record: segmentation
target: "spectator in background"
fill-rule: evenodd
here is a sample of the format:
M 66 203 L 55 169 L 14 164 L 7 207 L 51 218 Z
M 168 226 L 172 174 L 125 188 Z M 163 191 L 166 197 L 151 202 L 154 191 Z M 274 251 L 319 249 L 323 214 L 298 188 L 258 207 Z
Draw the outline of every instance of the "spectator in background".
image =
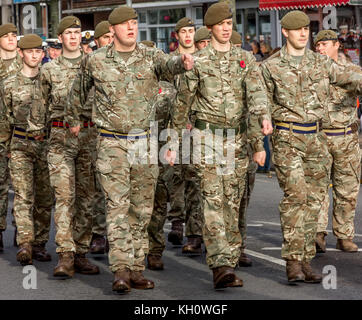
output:
M 263 55 L 263 60 L 267 59 L 269 57 L 272 50 L 271 46 L 267 43 L 266 42 L 262 42 L 260 45 L 260 49 Z
M 252 50 L 255 58 L 257 62 L 258 61 L 262 61 L 263 59 L 263 55 L 260 49 L 260 44 L 255 40 L 254 39 L 251 43 Z
M 247 35 L 245 41 L 245 42 L 242 48 L 247 51 L 252 51 L 252 46 L 250 44 L 250 37 L 251 36 Z

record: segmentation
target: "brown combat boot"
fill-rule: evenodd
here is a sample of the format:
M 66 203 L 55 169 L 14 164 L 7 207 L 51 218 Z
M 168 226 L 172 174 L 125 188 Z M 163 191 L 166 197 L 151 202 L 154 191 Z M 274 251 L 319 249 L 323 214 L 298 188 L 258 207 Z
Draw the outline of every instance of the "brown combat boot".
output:
M 78 254 L 76 253 L 74 257 L 74 266 L 75 272 L 83 274 L 92 275 L 101 273 L 100 272 L 99 267 L 95 265 L 90 263 L 90 262 L 85 256 L 85 254 Z
M 32 265 L 32 248 L 31 244 L 27 242 L 27 243 L 20 244 L 20 247 L 17 253 L 16 258 L 23 266 L 28 265 Z
M 183 243 L 183 222 L 180 220 L 175 220 L 177 221 L 172 221 L 171 231 L 169 232 L 168 237 L 168 241 L 172 243 L 175 246 L 184 244 Z
M 243 280 L 235 275 L 235 280 L 232 282 L 225 285 L 228 287 L 243 287 Z
M 288 277 L 288 282 L 302 282 L 305 280 L 305 276 L 302 270 L 302 265 L 301 261 L 293 260 L 287 260 L 286 267 L 287 279 Z
M 193 237 L 188 237 L 187 243 L 183 246 L 182 251 L 183 254 L 194 255 L 201 255 L 202 251 L 201 246 L 202 239 L 201 236 L 191 236 Z
M 147 265 L 148 269 L 153 270 L 162 270 L 164 269 L 164 265 L 160 255 L 156 255 L 148 254 L 147 257 Z
M 32 248 L 32 258 L 38 261 L 44 262 L 51 261 L 51 255 L 46 251 L 45 244 L 42 244 L 38 245 L 33 245 Z
M 2 232 L 4 231 L 0 231 L 0 253 L 3 252 L 4 248 L 3 241 L 3 236 Z
M 226 266 L 216 268 L 212 269 L 213 273 L 213 277 L 214 287 L 216 289 L 225 288 L 229 286 L 236 281 L 236 276 L 233 268 Z
M 319 253 L 325 253 L 326 251 L 326 239 L 325 241 L 326 234 L 323 232 L 318 232 L 316 236 L 316 241 L 315 239 L 316 245 L 316 252 Z
M 62 252 L 58 254 L 58 263 L 56 267 L 54 269 L 54 276 L 57 277 L 73 277 L 75 271 L 74 268 L 74 253 L 72 252 Z
M 90 253 L 93 254 L 104 254 L 106 250 L 106 240 L 104 236 L 96 234 L 93 233 L 93 234 L 90 247 Z
M 310 262 L 303 261 L 302 264 L 302 272 L 304 273 L 305 277 L 305 278 L 304 282 L 309 283 L 320 283 L 322 280 L 322 275 L 315 273 L 310 265 Z
M 244 253 L 244 249 L 241 249 L 240 257 L 239 258 L 239 262 L 238 262 L 240 267 L 248 267 L 252 266 L 252 260 Z
M 126 268 L 127 269 L 122 270 L 118 270 L 115 272 L 114 279 L 112 286 L 112 290 L 122 294 L 123 293 L 127 293 L 131 291 L 131 282 L 130 278 L 131 274 L 130 270 Z
M 358 251 L 358 247 L 352 240 L 348 239 L 338 239 L 337 241 L 336 248 L 345 252 L 356 252 Z
M 137 289 L 153 289 L 154 287 L 154 282 L 148 279 L 144 278 L 144 277 L 141 271 L 131 271 L 131 278 L 130 276 L 131 282 L 131 287 Z

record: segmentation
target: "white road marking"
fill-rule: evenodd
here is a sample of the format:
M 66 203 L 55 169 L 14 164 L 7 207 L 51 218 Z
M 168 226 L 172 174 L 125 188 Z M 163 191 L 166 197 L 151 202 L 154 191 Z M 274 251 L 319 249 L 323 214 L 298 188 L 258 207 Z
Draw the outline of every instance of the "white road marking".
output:
M 251 256 L 268 261 L 282 266 L 284 267 L 286 266 L 286 262 L 284 260 L 276 258 L 254 251 L 248 249 L 244 249 L 245 253 Z
M 264 250 L 269 251 L 267 250 L 274 251 L 281 250 L 281 247 L 265 247 L 260 250 Z M 335 248 L 327 248 L 326 251 L 341 252 L 343 251 Z M 362 249 L 358 249 L 358 252 L 362 252 Z

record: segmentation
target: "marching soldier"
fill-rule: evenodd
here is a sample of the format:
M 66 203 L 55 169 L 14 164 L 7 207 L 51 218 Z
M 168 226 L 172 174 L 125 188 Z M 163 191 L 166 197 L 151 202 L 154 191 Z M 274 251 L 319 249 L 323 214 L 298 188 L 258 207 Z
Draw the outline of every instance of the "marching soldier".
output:
M 282 32 L 287 41 L 286 45 L 277 53 L 270 57 L 262 63 L 261 69 L 267 88 L 269 103 L 276 129 L 272 137 L 273 149 L 273 159 L 279 184 L 285 193 L 279 206 L 283 236 L 282 256 L 286 261 L 286 274 L 289 282 L 303 281 L 309 283 L 320 283 L 323 277 L 313 270 L 310 264 L 316 253 L 315 237 L 317 230 L 318 215 L 323 201 L 326 195 L 329 182 L 330 157 L 328 152 L 326 135 L 322 130 L 322 121 L 326 116 L 326 107 L 323 103 L 329 100 L 330 84 L 345 88 L 349 93 L 356 94 L 361 92 L 362 78 L 360 74 L 341 68 L 329 58 L 306 49 L 309 37 L 310 18 L 301 11 L 292 11 L 285 15 L 281 21 Z
M 183 221 L 186 225 L 186 232 L 187 242 L 182 249 L 182 253 L 187 254 L 197 255 L 201 254 L 202 230 L 202 211 L 201 206 L 202 202 L 200 186 L 200 182 L 192 164 L 180 164 L 172 167 L 171 170 L 173 172 L 172 181 L 170 181 L 170 202 L 171 208 L 168 214 L 168 217 L 172 224 L 171 231 L 168 235 L 168 240 L 175 245 L 182 245 L 183 241 Z M 195 29 L 195 23 L 189 18 L 185 17 L 178 21 L 175 28 L 176 33 L 176 37 L 179 42 L 179 48 L 171 54 L 176 55 L 186 53 L 193 54 L 196 50 L 194 41 Z M 173 79 L 175 87 L 178 91 L 180 77 L 178 76 Z M 182 145 L 180 145 L 180 150 L 182 149 Z M 171 121 L 171 128 L 173 127 Z
M 48 167 L 46 157 L 46 141 L 36 141 L 32 135 L 27 133 L 27 118 L 29 114 L 34 96 L 39 93 L 39 66 L 45 53 L 42 48 L 42 40 L 39 36 L 32 34 L 27 34 L 19 42 L 20 54 L 23 59 L 23 68 L 14 75 L 4 80 L 1 95 L 1 109 L 2 115 L 1 130 L 8 130 L 9 134 L 11 155 L 9 164 L 11 177 L 15 195 L 14 200 L 14 215 L 17 227 L 17 241 L 19 248 L 16 259 L 23 265 L 32 264 L 32 258 L 41 261 L 50 261 L 51 257 L 46 251 L 45 246 L 49 238 L 53 195 L 50 185 Z M 46 138 L 46 132 L 44 132 L 44 138 Z
M 95 29 L 94 35 L 94 39 L 97 46 L 97 48 L 101 48 L 110 44 L 113 42 L 114 37 L 113 33 L 110 32 L 110 25 L 108 21 L 101 21 L 103 22 L 98 23 Z
M 88 105 L 87 110 L 83 109 L 80 115 L 80 133 L 76 137 L 67 129 L 71 126 L 65 120 L 67 101 L 73 81 L 80 70 L 82 55 L 79 48 L 81 37 L 81 24 L 79 19 L 73 16 L 67 16 L 60 21 L 57 32 L 63 46 L 63 51 L 60 57 L 44 65 L 41 70 L 40 80 L 42 93 L 40 99 L 34 99 L 33 108 L 29 118 L 29 131 L 39 139 L 40 133 L 49 123 L 51 127 L 50 137 L 48 144 L 48 163 L 50 175 L 50 181 L 55 193 L 56 201 L 54 216 L 56 231 L 55 239 L 57 244 L 58 264 L 54 270 L 54 276 L 71 277 L 77 272 L 85 274 L 99 274 L 99 268 L 89 262 L 85 256 L 88 251 L 91 239 L 92 217 L 92 209 L 94 193 L 94 176 L 92 172 L 92 143 L 96 136 L 96 127 L 91 121 L 92 105 Z
M 136 11 L 129 7 L 123 6 L 113 10 L 108 19 L 115 37 L 112 45 L 97 50 L 83 61 L 82 68 L 73 86 L 69 101 L 67 118 L 75 135 L 79 130 L 80 118 L 88 92 L 94 85 L 95 91 L 95 113 L 94 117 L 99 133 L 97 147 L 97 169 L 106 198 L 107 210 L 107 236 L 109 243 L 109 256 L 110 268 L 114 275 L 113 290 L 120 293 L 130 292 L 131 288 L 142 289 L 153 289 L 154 283 L 143 276 L 145 254 L 144 249 L 144 239 L 152 212 L 158 169 L 157 161 L 151 161 L 153 157 L 148 151 L 158 146 L 150 136 L 150 121 L 154 120 L 154 112 L 150 101 L 158 91 L 158 77 L 163 73 L 176 74 L 192 68 L 193 62 L 192 56 L 188 55 L 170 58 L 157 49 L 137 44 L 138 24 Z M 145 147 L 144 152 L 135 152 L 140 146 Z
M 203 196 L 204 214 L 203 239 L 207 250 L 206 261 L 213 274 L 214 289 L 243 286 L 243 281 L 236 276 L 234 270 L 238 263 L 240 255 L 241 239 L 238 227 L 239 209 L 241 198 L 244 191 L 245 177 L 248 168 L 246 124 L 248 114 L 250 114 L 249 135 L 254 154 L 254 160 L 261 164 L 266 159 L 262 141 L 263 137 L 262 130 L 266 135 L 272 131 L 264 87 L 254 57 L 249 53 L 230 44 L 233 22 L 231 8 L 226 3 L 216 3 L 209 8 L 204 19 L 205 25 L 211 30 L 212 36 L 209 46 L 195 54 L 195 67 L 181 78 L 179 89 L 174 108 L 173 121 L 176 128 L 180 131 L 186 127 L 191 108 L 194 121 L 193 139 L 200 149 L 201 158 L 198 164 L 194 164 L 201 181 L 201 187 Z M 171 150 L 167 155 L 170 163 L 174 162 L 174 155 Z M 225 153 L 229 156 L 223 161 Z M 193 150 L 195 159 L 195 147 Z
M 348 252 L 358 252 L 358 246 L 353 242 L 354 234 L 354 222 L 355 212 L 360 185 L 360 161 L 361 157 L 358 134 L 358 122 L 356 106 L 355 104 L 357 97 L 351 94 L 346 90 L 336 86 L 330 85 L 331 100 L 327 106 L 327 116 L 323 118 L 323 130 L 327 136 L 328 148 L 328 152 L 332 156 L 331 177 L 333 188 L 333 233 L 337 238 L 337 249 Z M 338 56 L 339 45 L 337 34 L 331 30 L 323 30 L 318 33 L 315 40 L 316 49 L 320 54 L 328 56 L 336 62 L 340 67 L 357 72 L 362 73 L 360 67 L 346 61 L 342 61 Z M 327 193 L 323 202 L 321 210 L 319 214 L 316 240 L 317 248 L 317 252 L 326 252 L 326 246 L 325 236 L 327 235 L 329 197 Z
M 0 82 L 19 71 L 22 65 L 22 60 L 17 51 L 17 28 L 12 23 L 0 25 Z M 8 159 L 8 145 L 2 143 L 0 146 L 0 252 L 3 252 L 3 237 L 2 232 L 4 232 L 7 226 L 6 220 L 8 205 L 9 178 Z M 16 230 L 15 228 L 14 245 L 16 242 Z
M 211 40 L 211 36 L 210 31 L 206 28 L 208 27 L 201 27 L 196 31 L 194 39 L 195 45 L 197 49 L 197 50 L 201 50 L 207 46 L 210 42 Z
M 97 156 L 96 151 L 96 138 L 94 141 L 93 162 L 95 178 L 95 185 L 96 191 L 94 199 L 93 212 L 92 233 L 92 237 L 90 249 L 90 253 L 95 254 L 104 254 L 108 249 L 107 243 L 105 238 L 106 234 L 106 227 L 105 198 L 99 181 L 99 177 L 96 171 L 96 160 Z M 94 35 L 94 39 L 98 49 L 107 46 L 113 42 L 113 35 L 110 31 L 110 25 L 108 21 L 103 21 L 96 25 Z M 94 100 L 94 88 L 88 96 L 88 100 Z

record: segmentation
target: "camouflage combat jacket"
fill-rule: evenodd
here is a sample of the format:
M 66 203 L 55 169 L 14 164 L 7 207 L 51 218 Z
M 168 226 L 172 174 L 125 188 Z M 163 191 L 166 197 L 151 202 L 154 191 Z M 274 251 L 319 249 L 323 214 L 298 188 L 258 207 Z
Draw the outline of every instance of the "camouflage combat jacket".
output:
M 348 126 L 356 122 L 357 118 L 357 96 L 348 92 L 346 89 L 333 85 L 331 85 L 330 89 L 330 93 L 331 101 L 327 104 L 328 112 L 328 117 L 323 118 L 323 128 L 343 128 Z M 343 68 L 351 70 L 362 74 L 361 67 L 347 61 L 338 60 L 337 64 Z
M 254 151 L 263 151 L 263 136 L 261 132 L 261 120 L 270 119 L 267 103 L 265 87 L 261 77 L 259 69 L 252 54 L 232 45 L 230 50 L 220 58 L 217 52 L 210 43 L 207 47 L 195 53 L 195 64 L 193 69 L 182 76 L 180 81 L 179 90 L 173 110 L 172 122 L 175 128 L 180 131 L 185 128 L 190 107 L 195 121 L 200 120 L 225 128 L 238 128 L 245 125 L 249 115 L 249 122 L 248 137 Z
M 74 83 L 67 106 L 67 121 L 73 126 L 77 126 L 84 107 L 90 89 L 94 86 L 95 94 L 94 99 L 95 107 L 93 120 L 99 128 L 122 133 L 127 133 L 134 129 L 147 130 L 150 126 L 150 121 L 155 120 L 155 111 L 154 96 L 158 94 L 159 88 L 158 79 L 163 73 L 174 75 L 185 71 L 180 57 L 170 57 L 158 49 L 148 47 L 142 44 L 137 44 L 135 49 L 126 62 L 115 49 L 113 44 L 99 49 L 83 59 L 81 70 Z
M 61 55 L 61 56 L 42 66 L 40 74 L 40 99 L 34 99 L 31 113 L 29 117 L 29 126 L 28 131 L 32 132 L 36 135 L 47 126 L 47 121 L 58 120 L 62 121 L 65 117 L 67 103 L 73 82 L 79 72 L 81 65 L 81 61 L 73 63 Z M 80 117 L 85 121 L 90 120 L 92 115 L 92 103 L 87 103 L 81 111 Z
M 7 69 L 3 61 L 4 60 L 0 58 L 0 81 L 2 81 L 6 78 L 12 75 L 13 75 L 22 68 L 22 60 L 19 54 L 17 53 L 16 57 Z
M 331 84 L 337 87 L 342 87 L 348 92 L 356 95 L 360 94 L 362 86 L 362 75 L 351 70 L 348 70 L 339 66 L 331 59 L 307 49 L 302 59 L 299 64 L 287 53 L 285 45 L 281 50 L 266 60 L 261 65 L 262 74 L 267 87 L 269 103 L 271 108 L 272 120 L 277 121 L 307 123 L 317 122 L 327 117 L 327 107 L 330 100 Z

